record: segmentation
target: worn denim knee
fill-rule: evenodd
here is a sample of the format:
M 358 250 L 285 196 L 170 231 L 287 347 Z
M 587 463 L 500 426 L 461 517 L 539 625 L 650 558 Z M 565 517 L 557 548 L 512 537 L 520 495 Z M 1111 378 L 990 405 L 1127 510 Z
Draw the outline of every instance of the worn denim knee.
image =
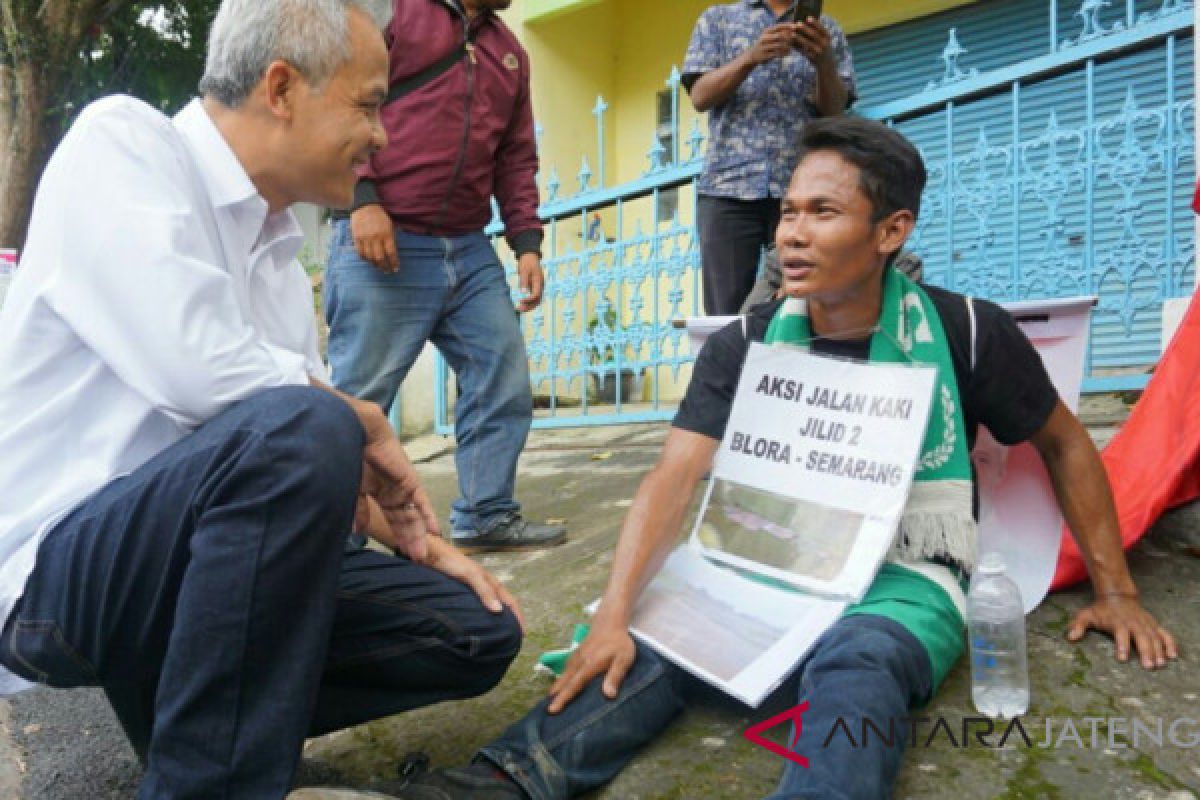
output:
M 533 800 L 564 800 L 599 786 L 612 779 L 640 749 L 662 731 L 684 707 L 684 686 L 687 679 L 681 670 L 644 645 L 638 644 L 637 656 L 615 699 L 609 700 L 602 692 L 603 675 L 596 678 L 561 712 L 552 716 L 547 712 L 548 700 L 543 700 L 521 720 L 513 724 L 499 739 L 481 749 L 478 756 L 508 773 Z
M 911 706 L 928 698 L 932 679 L 931 663 L 922 645 L 907 629 L 889 618 L 868 614 L 843 617 L 820 638 L 801 670 L 798 703 L 806 703 L 799 740 L 792 746 L 810 762 L 807 767 L 788 761 L 778 788 L 768 800 L 876 800 L 889 797 L 905 749 L 903 736 L 865 742 L 859 734 L 844 736 L 842 731 L 861 732 L 867 720 L 884 730 L 902 726 Z

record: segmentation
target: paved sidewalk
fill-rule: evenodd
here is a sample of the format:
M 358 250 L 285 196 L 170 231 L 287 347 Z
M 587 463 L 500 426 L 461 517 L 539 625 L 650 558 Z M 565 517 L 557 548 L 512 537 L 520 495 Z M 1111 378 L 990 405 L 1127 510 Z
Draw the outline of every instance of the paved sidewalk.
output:
M 1089 593 L 1079 590 L 1054 595 L 1030 618 L 1029 641 L 1033 703 L 1024 725 L 1035 744 L 1045 739 L 1046 717 L 1051 718 L 1053 748 L 1025 748 L 1014 733 L 1004 749 L 954 746 L 941 731 L 932 745 L 911 749 L 896 794 L 897 798 L 1068 798 L 1087 797 L 1183 800 L 1200 796 L 1200 680 L 1196 656 L 1200 635 L 1200 562 L 1186 548 L 1200 544 L 1200 507 L 1170 513 L 1130 559 L 1148 606 L 1182 641 L 1185 656 L 1166 671 L 1152 675 L 1113 660 L 1111 642 L 1094 634 L 1077 646 L 1064 641 L 1069 615 L 1085 603 Z M 521 714 L 545 691 L 549 681 L 532 670 L 538 652 L 564 644 L 587 603 L 599 595 L 606 577 L 619 524 L 642 474 L 653 464 L 666 429 L 663 425 L 535 433 L 521 462 L 519 494 L 530 519 L 565 518 L 570 526 L 570 541 L 552 551 L 483 556 L 484 563 L 507 581 L 521 599 L 531 627 L 521 656 L 499 688 L 483 698 L 414 712 L 309 742 L 302 781 L 310 783 L 344 782 L 387 789 L 401 756 L 413 750 L 429 751 L 436 765 L 459 763 Z M 0 707 L 0 725 L 12 734 L 0 737 L 0 797 L 44 800 L 132 798 L 138 776 L 137 764 L 98 691 L 35 691 Z M 708 800 L 760 797 L 772 788 L 782 761 L 741 738 L 745 728 L 791 705 L 785 696 L 755 711 L 715 695 L 702 700 L 596 799 L 689 798 Z M 1147 721 L 1193 719 L 1175 730 L 1193 746 L 1109 747 L 1106 730 L 1098 726 L 1097 747 L 1091 747 L 1091 717 Z M 446 509 L 456 490 L 448 440 L 429 436 L 410 447 L 439 507 Z M 961 662 L 925 715 L 944 718 L 959 745 L 962 719 L 971 715 L 966 664 Z M 1087 419 L 1102 440 L 1123 414 L 1120 405 L 1091 405 Z M 1080 746 L 1063 731 L 1068 718 L 1078 730 Z M 19 795 L 13 785 L 19 776 L 25 780 Z M 809 757 L 819 758 L 819 741 Z

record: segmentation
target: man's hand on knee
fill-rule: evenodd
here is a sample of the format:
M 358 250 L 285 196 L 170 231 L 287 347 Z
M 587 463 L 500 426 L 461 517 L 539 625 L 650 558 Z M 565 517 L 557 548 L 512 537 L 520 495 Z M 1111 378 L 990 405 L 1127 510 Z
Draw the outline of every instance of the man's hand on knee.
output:
M 468 556 L 443 539 L 435 537 L 429 540 L 427 566 L 437 570 L 469 587 L 477 594 L 485 608 L 494 613 L 501 613 L 506 606 L 511 609 L 520 624 L 521 630 L 525 631 L 525 622 L 517 600 L 506 588 L 501 581 Z
M 588 636 L 571 656 L 563 673 L 550 688 L 549 693 L 552 699 L 547 711 L 552 714 L 560 713 L 592 680 L 604 674 L 602 691 L 609 700 L 615 699 L 623 681 L 636 659 L 636 647 L 627 629 L 619 626 L 607 625 L 601 621 L 594 624 Z

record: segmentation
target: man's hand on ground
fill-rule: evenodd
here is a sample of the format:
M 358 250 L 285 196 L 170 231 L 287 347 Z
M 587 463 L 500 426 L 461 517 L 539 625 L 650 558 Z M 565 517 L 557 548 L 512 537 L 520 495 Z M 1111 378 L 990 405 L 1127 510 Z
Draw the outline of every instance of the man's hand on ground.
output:
M 1078 612 L 1074 617 L 1066 635 L 1070 641 L 1080 641 L 1089 628 L 1104 632 L 1112 636 L 1116 644 L 1116 655 L 1119 661 L 1127 661 L 1131 652 L 1131 644 L 1135 647 L 1141 659 L 1142 666 L 1147 669 L 1163 668 L 1168 660 L 1178 657 L 1177 645 L 1172 635 L 1158 624 L 1152 615 L 1143 608 L 1135 597 L 1124 595 L 1102 595 L 1091 605 Z
M 544 286 L 544 275 L 539 254 L 532 252 L 523 254 L 519 257 L 517 266 L 519 287 L 524 294 L 517 306 L 519 312 L 524 313 L 534 310 L 541 303 Z
M 517 601 L 506 588 L 501 581 L 450 543 L 438 537 L 433 537 L 428 540 L 428 556 L 426 565 L 468 586 L 477 594 L 485 608 L 494 613 L 501 613 L 505 605 L 512 610 L 524 632 L 525 621 Z
M 400 269 L 394 234 L 394 226 L 388 213 L 378 204 L 367 204 L 353 211 L 350 217 L 350 232 L 355 249 L 362 258 L 383 272 L 394 273 Z
M 605 676 L 602 688 L 603 694 L 610 700 L 615 699 L 626 675 L 636 659 L 636 647 L 626 628 L 596 623 L 587 637 L 569 659 L 564 672 L 548 690 L 552 700 L 548 708 L 549 713 L 556 714 L 566 707 L 592 680 L 601 675 Z

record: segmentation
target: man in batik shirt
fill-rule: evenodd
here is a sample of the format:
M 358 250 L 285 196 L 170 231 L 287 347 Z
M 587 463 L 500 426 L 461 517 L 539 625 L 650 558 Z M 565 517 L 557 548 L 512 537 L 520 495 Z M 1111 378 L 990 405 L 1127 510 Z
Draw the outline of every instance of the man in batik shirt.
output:
M 801 133 L 808 120 L 842 113 L 855 100 L 855 78 L 849 45 L 839 25 L 827 15 L 789 23 L 792 4 L 786 0 L 741 0 L 708 8 L 696 23 L 685 59 L 682 80 L 697 111 L 709 113 L 709 140 L 704 168 L 697 184 L 697 221 L 701 245 L 704 307 L 707 314 L 736 314 L 753 287 L 762 249 L 773 241 L 781 200 L 797 160 Z

